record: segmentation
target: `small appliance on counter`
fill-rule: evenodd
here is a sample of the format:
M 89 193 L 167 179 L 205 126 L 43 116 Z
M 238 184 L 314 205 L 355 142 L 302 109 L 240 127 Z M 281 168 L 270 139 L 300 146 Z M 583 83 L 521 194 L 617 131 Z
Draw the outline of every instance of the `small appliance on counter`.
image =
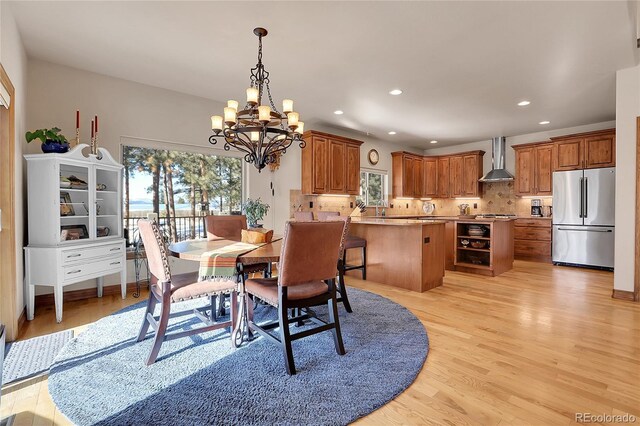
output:
M 534 217 L 543 217 L 543 211 L 542 200 L 540 199 L 532 199 L 531 202 L 531 216 Z
M 434 211 L 435 209 L 435 205 L 433 202 L 425 201 L 422 208 L 423 208 L 423 212 L 427 215 L 431 215 Z

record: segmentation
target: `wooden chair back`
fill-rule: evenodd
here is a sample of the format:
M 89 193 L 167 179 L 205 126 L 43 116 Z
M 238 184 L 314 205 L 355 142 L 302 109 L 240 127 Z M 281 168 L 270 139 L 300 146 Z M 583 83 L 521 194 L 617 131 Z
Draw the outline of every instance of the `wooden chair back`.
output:
M 297 211 L 295 212 L 294 213 L 294 220 L 299 221 L 314 221 L 313 212 Z
M 340 216 L 340 213 L 336 211 L 321 211 L 316 213 L 319 221 L 323 221 L 327 219 L 329 217 L 336 216 Z

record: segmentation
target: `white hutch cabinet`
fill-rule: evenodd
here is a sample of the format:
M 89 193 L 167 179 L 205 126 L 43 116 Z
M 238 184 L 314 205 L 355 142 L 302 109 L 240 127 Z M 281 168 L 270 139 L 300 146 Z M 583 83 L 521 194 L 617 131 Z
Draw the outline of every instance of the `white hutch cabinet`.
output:
M 53 286 L 57 322 L 62 322 L 63 286 L 91 279 L 97 279 L 97 296 L 102 297 L 103 279 L 105 275 L 120 273 L 122 298 L 126 298 L 126 256 L 122 217 L 122 165 L 113 159 L 106 149 L 98 148 L 98 155 L 84 154 L 90 150 L 87 144 L 80 144 L 69 152 L 62 154 L 43 154 L 25 155 L 27 162 L 28 231 L 29 243 L 25 249 L 26 267 L 25 275 L 27 307 L 27 320 L 34 318 L 35 285 Z M 70 178 L 74 182 L 67 182 L 60 178 Z

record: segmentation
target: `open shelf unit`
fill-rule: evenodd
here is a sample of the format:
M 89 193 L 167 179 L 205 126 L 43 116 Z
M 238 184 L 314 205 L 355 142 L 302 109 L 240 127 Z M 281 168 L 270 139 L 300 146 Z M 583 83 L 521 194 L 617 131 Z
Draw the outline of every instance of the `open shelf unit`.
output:
M 513 221 L 489 221 L 469 220 L 469 221 L 455 221 L 455 243 L 454 264 L 455 270 L 494 276 L 512 268 L 513 259 Z M 470 235 L 474 233 L 469 230 L 474 228 L 482 230 L 482 234 Z M 472 243 L 479 243 L 484 246 L 476 248 L 471 246 Z

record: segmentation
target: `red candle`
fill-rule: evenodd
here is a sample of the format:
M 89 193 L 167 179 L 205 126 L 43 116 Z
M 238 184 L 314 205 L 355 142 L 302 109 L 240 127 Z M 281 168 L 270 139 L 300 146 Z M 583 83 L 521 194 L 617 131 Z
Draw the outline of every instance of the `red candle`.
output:
M 93 140 L 94 136 L 94 129 L 95 129 L 94 125 L 94 121 L 92 119 L 91 124 L 91 137 Z
M 76 112 L 76 129 L 79 129 L 80 125 L 80 114 L 78 109 Z
M 98 118 L 96 114 L 95 119 L 95 131 L 97 134 L 98 130 Z

